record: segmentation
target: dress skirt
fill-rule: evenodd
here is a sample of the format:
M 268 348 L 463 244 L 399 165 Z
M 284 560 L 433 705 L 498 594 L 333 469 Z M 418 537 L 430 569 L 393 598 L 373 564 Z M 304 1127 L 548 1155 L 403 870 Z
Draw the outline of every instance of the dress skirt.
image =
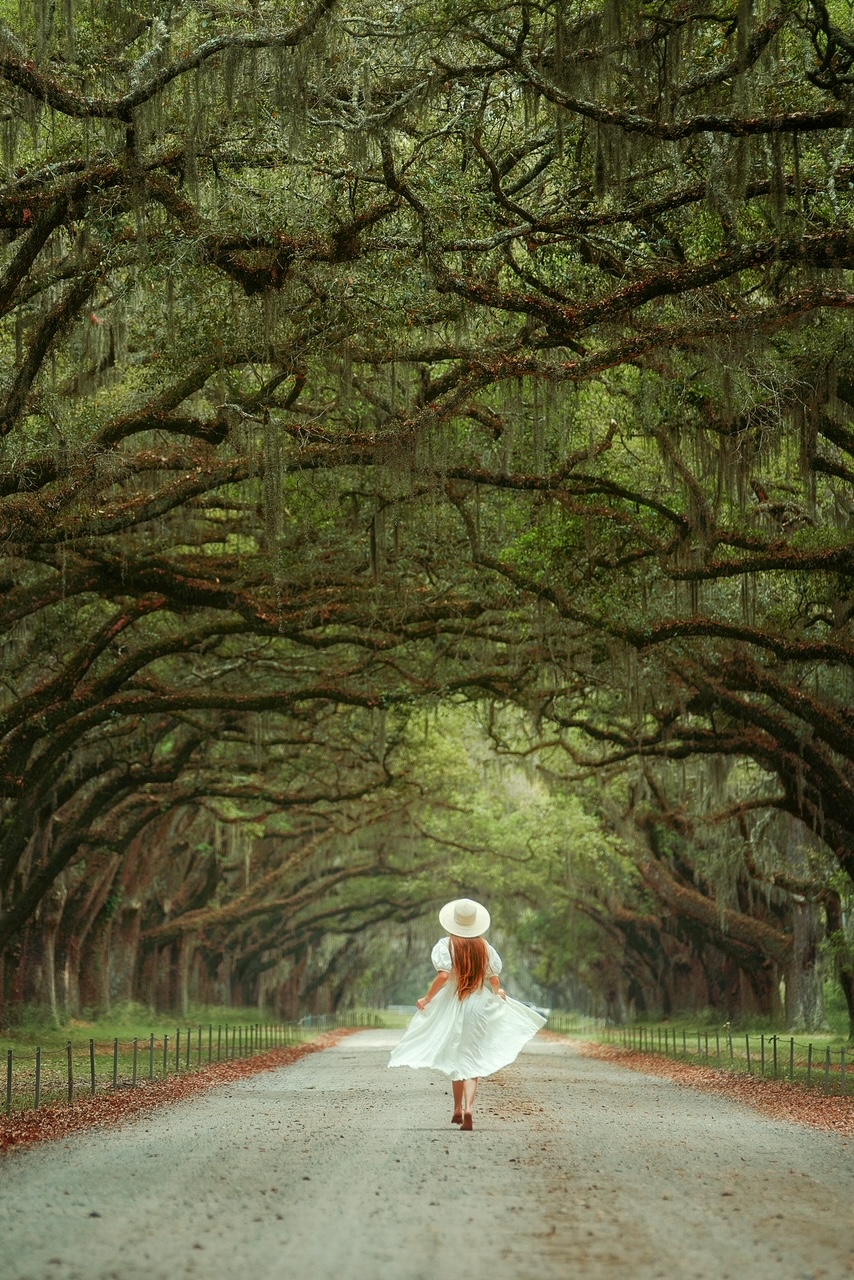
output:
M 435 1069 L 455 1080 L 489 1076 L 514 1061 L 523 1047 L 546 1022 L 545 1018 L 515 1000 L 498 996 L 487 986 L 461 1000 L 457 996 L 456 984 L 452 978 L 437 994 L 423 1011 L 416 1012 L 402 1038 L 391 1054 L 389 1067 L 404 1066 Z

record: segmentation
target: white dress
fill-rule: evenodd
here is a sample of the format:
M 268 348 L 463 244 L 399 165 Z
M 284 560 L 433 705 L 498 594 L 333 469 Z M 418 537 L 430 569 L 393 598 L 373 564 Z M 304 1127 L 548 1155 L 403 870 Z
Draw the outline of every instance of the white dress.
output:
M 442 938 L 432 950 L 431 959 L 436 970 L 450 973 L 451 977 L 423 1011 L 416 1012 L 402 1038 L 391 1054 L 389 1066 L 424 1067 L 439 1070 L 454 1080 L 489 1076 L 515 1060 L 524 1045 L 545 1023 L 546 1019 L 515 1000 L 496 996 L 487 980 L 482 989 L 459 999 L 448 938 Z M 489 955 L 487 978 L 500 974 L 502 962 L 497 952 L 487 943 Z

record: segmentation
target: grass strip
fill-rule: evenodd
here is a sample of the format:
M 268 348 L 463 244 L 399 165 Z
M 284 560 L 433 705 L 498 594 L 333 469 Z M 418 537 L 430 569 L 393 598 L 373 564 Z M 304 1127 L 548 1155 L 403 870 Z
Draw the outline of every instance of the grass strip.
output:
M 166 1105 L 189 1098 L 201 1092 L 269 1070 L 287 1066 L 307 1055 L 326 1049 L 360 1028 L 346 1027 L 321 1033 L 299 1044 L 271 1050 L 251 1057 L 204 1066 L 190 1073 L 178 1074 L 154 1081 L 143 1080 L 136 1089 L 116 1090 L 82 1097 L 71 1104 L 55 1104 L 0 1117 L 0 1152 L 7 1153 L 39 1142 L 59 1140 L 90 1129 L 111 1126 Z

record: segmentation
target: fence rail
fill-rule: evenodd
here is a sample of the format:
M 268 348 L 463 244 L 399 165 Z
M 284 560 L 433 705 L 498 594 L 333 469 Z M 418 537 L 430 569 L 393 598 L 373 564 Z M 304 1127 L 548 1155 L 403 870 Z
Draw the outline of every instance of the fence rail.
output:
M 66 1042 L 65 1046 L 27 1050 L 8 1048 L 5 1053 L 5 1115 L 61 1102 L 72 1104 L 82 1097 L 118 1090 L 138 1088 L 141 1084 L 200 1069 L 216 1062 L 246 1058 L 303 1042 L 308 1032 L 338 1028 L 385 1026 L 381 1017 L 369 1012 L 355 1011 L 332 1015 L 307 1015 L 295 1023 L 209 1024 L 177 1027 L 175 1033 L 106 1041 Z
M 690 1032 L 663 1026 L 654 1027 L 644 1026 L 616 1027 L 604 1025 L 598 1031 L 598 1036 L 607 1043 L 619 1044 L 628 1049 L 651 1053 L 675 1060 L 729 1069 L 736 1072 L 773 1079 L 783 1079 L 821 1090 L 825 1095 L 850 1096 L 850 1048 L 841 1047 L 837 1049 L 775 1034 L 737 1033 L 727 1028 Z

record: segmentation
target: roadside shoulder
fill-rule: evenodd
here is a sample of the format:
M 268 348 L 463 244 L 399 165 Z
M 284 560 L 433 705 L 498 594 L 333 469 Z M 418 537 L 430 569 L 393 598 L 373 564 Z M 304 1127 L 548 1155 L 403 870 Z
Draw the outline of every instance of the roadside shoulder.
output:
M 594 1058 L 633 1070 L 666 1078 L 678 1084 L 725 1096 L 743 1103 L 776 1120 L 783 1120 L 854 1138 L 854 1098 L 828 1096 L 805 1088 L 797 1084 L 664 1058 L 650 1053 L 589 1041 L 574 1041 L 575 1048 L 582 1056 Z
M 267 1071 L 290 1065 L 305 1056 L 329 1048 L 358 1028 L 342 1028 L 325 1032 L 302 1044 L 274 1050 L 248 1058 L 232 1060 L 153 1082 L 141 1082 L 137 1088 L 98 1094 L 93 1097 L 81 1099 L 70 1105 L 58 1105 L 14 1113 L 0 1118 L 0 1155 L 38 1143 L 59 1140 L 84 1131 L 114 1126 L 163 1106 L 186 1100 L 200 1093 Z

